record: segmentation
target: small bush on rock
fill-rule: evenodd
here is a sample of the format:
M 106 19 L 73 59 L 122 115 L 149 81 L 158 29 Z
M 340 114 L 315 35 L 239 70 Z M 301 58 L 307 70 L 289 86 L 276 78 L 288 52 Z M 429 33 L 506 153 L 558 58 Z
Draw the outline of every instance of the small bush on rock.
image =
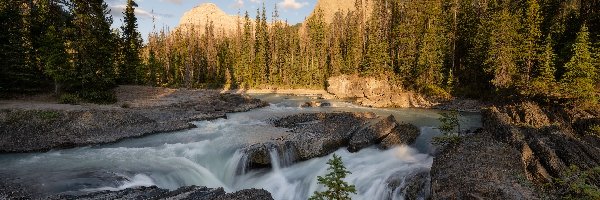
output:
M 351 174 L 351 172 L 346 170 L 340 157 L 334 154 L 332 159 L 330 159 L 327 163 L 329 166 L 328 170 L 331 172 L 323 177 L 318 175 L 318 183 L 326 186 L 327 190 L 323 192 L 316 191 L 308 200 L 347 200 L 351 199 L 349 195 L 352 193 L 356 195 L 356 190 L 354 185 L 349 184 L 343 180 L 348 174 Z

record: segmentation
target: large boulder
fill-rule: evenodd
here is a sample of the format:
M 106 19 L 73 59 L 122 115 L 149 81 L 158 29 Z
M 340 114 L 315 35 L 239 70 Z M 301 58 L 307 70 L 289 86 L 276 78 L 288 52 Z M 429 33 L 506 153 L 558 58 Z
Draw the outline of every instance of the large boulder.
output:
M 371 112 L 337 112 L 335 113 L 305 113 L 288 116 L 280 119 L 273 120 L 273 125 L 277 127 L 288 128 L 288 134 L 262 143 L 251 144 L 241 149 L 241 152 L 247 156 L 243 167 L 250 169 L 256 168 L 269 167 L 272 163 L 272 157 L 277 156 L 281 165 L 291 164 L 295 162 L 323 156 L 331 153 L 342 147 L 349 147 L 350 151 L 354 152 L 370 146 L 382 143 L 381 148 L 386 149 L 396 145 L 413 143 L 419 133 L 419 129 L 412 125 L 398 123 L 393 116 L 385 117 L 379 117 L 375 114 Z
M 380 120 L 374 124 L 369 126 L 366 126 L 360 130 L 355 133 L 351 138 L 349 144 L 348 150 L 351 152 L 355 152 L 359 150 L 372 145 L 380 142 L 389 135 L 394 129 L 398 125 L 393 115 L 387 117 Z
M 417 170 L 406 174 L 406 172 L 398 172 L 393 174 L 386 179 L 386 183 L 387 189 L 393 193 L 399 194 L 406 199 L 428 199 L 429 195 L 431 182 L 430 173 L 428 169 L 423 169 L 421 170 Z M 391 194 L 389 199 L 392 199 Z
M 416 126 L 412 124 L 404 123 L 402 124 L 398 124 L 390 133 L 387 137 L 383 138 L 380 144 L 380 147 L 384 149 L 389 149 L 395 146 L 399 145 L 408 144 L 412 144 L 417 138 L 420 134 L 420 129 Z

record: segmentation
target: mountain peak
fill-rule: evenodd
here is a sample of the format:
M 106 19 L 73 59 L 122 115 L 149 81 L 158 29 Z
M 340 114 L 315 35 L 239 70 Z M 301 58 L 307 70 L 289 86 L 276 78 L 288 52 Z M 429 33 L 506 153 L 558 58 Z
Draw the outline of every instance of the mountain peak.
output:
M 230 15 L 226 13 L 215 4 L 213 3 L 203 3 L 184 13 L 178 25 L 179 29 L 184 28 L 195 27 L 195 30 L 203 33 L 205 29 L 206 25 L 212 21 L 214 28 L 216 34 L 221 33 L 229 34 L 234 32 L 237 27 L 237 23 L 240 21 L 238 16 Z

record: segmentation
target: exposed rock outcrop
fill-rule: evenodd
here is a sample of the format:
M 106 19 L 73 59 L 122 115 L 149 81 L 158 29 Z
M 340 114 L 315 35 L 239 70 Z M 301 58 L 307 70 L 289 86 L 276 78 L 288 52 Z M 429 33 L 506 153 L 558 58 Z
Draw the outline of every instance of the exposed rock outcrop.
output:
M 267 167 L 271 165 L 271 153 L 276 154 L 284 163 L 279 164 L 290 164 L 297 161 L 307 160 L 312 158 L 319 157 L 329 154 L 342 147 L 347 147 L 351 151 L 358 151 L 369 146 L 378 144 L 387 141 L 380 146 L 383 148 L 390 148 L 393 146 L 413 143 L 419 134 L 419 130 L 413 125 L 403 124 L 399 124 L 393 116 L 385 117 L 378 117 L 374 113 L 366 112 L 367 113 L 359 112 L 354 113 L 344 112 L 338 113 L 305 113 L 289 116 L 272 121 L 276 127 L 289 128 L 288 134 L 280 138 L 277 138 L 267 142 L 249 145 L 241 150 L 247 157 L 247 164 L 250 169 L 255 168 Z
M 564 195 L 565 188 L 558 188 L 554 190 L 546 185 L 556 178 L 570 181 L 573 177 L 568 176 L 567 169 L 572 165 L 578 166 L 582 171 L 600 166 L 600 135 L 595 135 L 588 132 L 593 125 L 600 125 L 600 115 L 595 111 L 586 111 L 574 108 L 556 107 L 543 107 L 531 102 L 523 102 L 510 105 L 492 107 L 483 111 L 482 116 L 484 132 L 461 138 L 461 143 L 446 148 L 436 156 L 431 170 L 432 182 L 432 199 L 465 199 L 473 198 L 496 199 L 535 199 L 546 198 L 553 199 Z M 597 178 L 589 184 L 599 185 Z
M 395 87 L 386 80 L 369 77 L 360 77 L 357 75 L 342 75 L 328 79 L 328 86 L 327 91 L 332 94 L 341 99 L 354 99 L 357 104 L 365 106 L 376 107 L 400 107 L 404 108 L 413 107 L 431 107 L 437 104 L 428 101 L 420 95 L 412 92 L 408 92 L 404 91 L 400 88 Z
M 195 186 L 186 186 L 173 191 L 159 188 L 155 186 L 148 187 L 144 187 L 130 188 L 118 191 L 102 191 L 78 196 L 72 195 L 66 195 L 51 197 L 48 199 L 59 200 L 68 200 L 72 199 L 91 200 L 120 199 L 144 199 L 167 200 L 244 200 L 248 199 L 265 200 L 272 200 L 271 194 L 267 191 L 262 189 L 247 189 L 232 193 L 227 193 L 221 188 L 211 188 Z

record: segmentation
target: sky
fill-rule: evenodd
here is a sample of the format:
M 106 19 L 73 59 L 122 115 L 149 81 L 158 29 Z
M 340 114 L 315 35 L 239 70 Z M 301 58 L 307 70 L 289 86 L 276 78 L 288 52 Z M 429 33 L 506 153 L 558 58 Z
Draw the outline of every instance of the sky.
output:
M 242 16 L 247 10 L 252 18 L 255 18 L 257 8 L 261 8 L 263 1 L 267 9 L 267 16 L 271 16 L 274 6 L 277 4 L 281 20 L 287 20 L 291 24 L 295 24 L 304 21 L 305 17 L 308 16 L 315 6 L 317 0 L 135 0 L 139 7 L 136 8 L 136 14 L 138 21 L 138 28 L 145 42 L 149 33 L 152 32 L 155 26 L 157 31 L 167 26 L 170 30 L 176 27 L 184 13 L 201 4 L 206 3 L 213 3 L 227 13 L 236 16 L 239 12 Z M 123 21 L 123 12 L 127 0 L 106 0 L 113 16 L 113 28 L 117 28 L 121 26 Z

